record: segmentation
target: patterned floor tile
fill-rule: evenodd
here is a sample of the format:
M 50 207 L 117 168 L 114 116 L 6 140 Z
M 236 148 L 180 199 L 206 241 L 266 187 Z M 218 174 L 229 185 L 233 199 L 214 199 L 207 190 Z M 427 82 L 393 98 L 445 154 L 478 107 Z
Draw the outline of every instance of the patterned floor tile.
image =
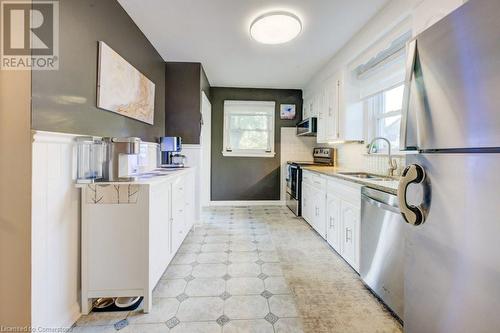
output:
M 128 325 L 127 327 L 114 332 L 127 333 L 164 333 L 169 332 L 169 329 L 166 323 L 159 323 L 155 324 L 140 324 Z
M 218 296 L 225 291 L 225 286 L 226 282 L 221 278 L 196 278 L 188 283 L 185 289 L 185 293 L 190 296 Z
M 264 318 L 269 311 L 267 300 L 259 295 L 253 296 L 233 296 L 225 301 L 224 308 L 224 314 L 233 319 L 247 319 Z
M 227 272 L 227 268 L 228 266 L 224 264 L 200 264 L 196 266 L 195 266 L 192 271 L 192 275 L 196 278 L 213 278 L 220 277 L 224 276 Z
M 214 321 L 218 318 L 223 314 L 223 309 L 224 301 L 218 297 L 191 297 L 180 304 L 179 309 L 177 313 L 177 317 L 181 322 L 194 321 Z
M 290 289 L 286 281 L 283 277 L 269 277 L 264 280 L 264 281 L 266 289 L 274 294 L 288 294 L 290 293 Z
M 112 325 L 117 322 L 121 320 L 126 318 L 129 312 L 92 312 L 88 315 L 82 315 L 75 325 L 80 326 L 99 326 Z
M 209 243 L 201 246 L 201 252 L 221 252 L 225 251 L 229 249 L 229 244 L 227 243 Z
M 170 332 L 175 333 L 222 333 L 222 328 L 215 322 L 212 321 L 208 322 L 182 322 L 170 330 Z
M 184 278 L 189 275 L 190 275 L 193 269 L 194 268 L 190 265 L 175 265 L 171 264 L 167 269 L 162 277 L 162 278 L 167 279 L 175 279 Z
M 223 332 L 226 333 L 274 333 L 273 327 L 270 323 L 265 320 L 261 319 L 255 319 L 253 320 L 233 320 L 223 327 Z
M 268 299 L 271 312 L 281 318 L 286 317 L 297 317 L 298 315 L 297 309 L 294 300 L 293 296 L 289 295 L 275 295 Z
M 264 291 L 264 284 L 262 280 L 258 278 L 254 277 L 236 277 L 227 281 L 227 285 L 226 288 L 229 293 L 233 295 L 244 295 L 259 294 Z
M 175 297 L 184 291 L 185 287 L 186 287 L 187 283 L 184 279 L 161 279 L 158 283 L 153 292 L 153 297 Z
M 269 276 L 283 276 L 283 272 L 279 263 L 263 263 L 261 267 L 263 273 L 268 275 Z
M 141 306 L 137 311 L 93 314 L 81 318 L 72 332 L 105 333 L 117 332 L 113 325 L 127 316 L 128 325 L 119 332 L 146 332 L 229 333 L 233 332 L 252 333 L 351 332 L 363 333 L 380 332 L 401 333 L 402 327 L 364 287 L 356 273 L 301 219 L 295 217 L 286 207 L 215 207 L 203 210 L 201 219 L 205 224 L 196 227 L 190 232 L 154 291 L 152 313 L 144 314 Z
M 259 252 L 259 258 L 265 262 L 280 262 L 280 260 L 276 252 L 274 251 L 263 251 Z
M 299 318 L 281 318 L 274 324 L 275 332 L 278 333 L 304 333 L 303 328 L 302 330 L 302 325 Z
M 229 274 L 233 277 L 257 277 L 261 272 L 260 266 L 258 264 L 254 263 L 235 263 L 228 265 L 228 274 Z
M 233 263 L 245 263 L 245 262 L 249 263 L 256 262 L 259 258 L 259 256 L 257 252 L 251 251 L 247 251 L 243 252 L 233 252 L 229 254 L 228 260 L 232 262 Z
M 202 264 L 211 263 L 224 263 L 227 259 L 228 261 L 228 254 L 224 252 L 209 252 L 205 253 L 200 253 L 197 257 L 196 261 Z
M 191 264 L 196 261 L 197 255 L 196 253 L 178 253 L 173 259 L 171 263 L 171 264 L 175 264 L 179 265 L 180 264 L 184 264 L 188 265 Z
M 160 323 L 165 322 L 169 319 L 173 317 L 176 313 L 179 306 L 179 301 L 174 298 L 153 298 L 153 306 L 150 312 L 146 314 L 143 313 L 142 308 L 138 308 L 137 310 L 130 312 L 131 313 L 126 317 L 130 324 Z

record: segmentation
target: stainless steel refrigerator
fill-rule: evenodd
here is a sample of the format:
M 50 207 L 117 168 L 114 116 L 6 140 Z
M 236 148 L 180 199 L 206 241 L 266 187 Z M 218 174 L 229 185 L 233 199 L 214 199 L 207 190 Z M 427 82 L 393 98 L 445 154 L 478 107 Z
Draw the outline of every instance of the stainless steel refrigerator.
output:
M 403 175 L 398 192 L 399 202 L 406 220 L 412 225 L 408 228 L 405 255 L 405 303 L 404 318 L 405 332 L 412 333 L 452 332 L 457 333 L 500 332 L 500 0 L 468 0 L 470 1 L 418 36 L 409 45 L 407 65 L 407 78 L 401 130 L 402 149 L 415 150 L 419 153 L 407 156 L 407 168 Z

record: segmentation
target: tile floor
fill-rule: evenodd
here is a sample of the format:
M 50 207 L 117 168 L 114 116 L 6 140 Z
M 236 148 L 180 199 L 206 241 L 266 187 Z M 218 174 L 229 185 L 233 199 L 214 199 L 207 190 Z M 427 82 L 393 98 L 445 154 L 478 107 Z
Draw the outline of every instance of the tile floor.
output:
M 195 228 L 187 237 L 154 291 L 153 312 L 143 315 L 141 308 L 132 312 L 94 313 L 80 318 L 72 332 L 116 332 L 119 327 L 121 332 L 249 332 L 263 333 L 270 332 L 401 332 L 401 326 L 364 287 L 356 274 L 303 220 L 296 218 L 286 207 L 216 207 L 205 211 L 202 217 L 204 224 Z

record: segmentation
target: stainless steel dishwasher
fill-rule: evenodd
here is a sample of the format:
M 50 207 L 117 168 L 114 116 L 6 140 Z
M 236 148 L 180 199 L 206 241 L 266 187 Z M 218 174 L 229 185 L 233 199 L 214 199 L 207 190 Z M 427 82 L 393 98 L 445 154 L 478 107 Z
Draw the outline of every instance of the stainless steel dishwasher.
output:
M 404 312 L 404 278 L 405 236 L 407 225 L 400 214 L 397 196 L 384 192 L 368 188 L 362 188 L 362 202 L 360 236 L 360 275 L 367 286 L 382 299 L 385 304 L 402 320 Z

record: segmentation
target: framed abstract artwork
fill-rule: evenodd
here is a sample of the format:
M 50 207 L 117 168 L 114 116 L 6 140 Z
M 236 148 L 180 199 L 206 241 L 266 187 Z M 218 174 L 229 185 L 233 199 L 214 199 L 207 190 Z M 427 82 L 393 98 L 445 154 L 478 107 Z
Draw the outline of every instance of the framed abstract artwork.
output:
M 154 118 L 155 84 L 146 77 L 104 42 L 99 41 L 99 54 L 98 71 L 97 94 L 97 107 L 123 115 L 153 125 Z
M 296 105 L 294 104 L 280 104 L 280 118 L 283 120 L 291 120 L 295 119 L 296 113 Z

